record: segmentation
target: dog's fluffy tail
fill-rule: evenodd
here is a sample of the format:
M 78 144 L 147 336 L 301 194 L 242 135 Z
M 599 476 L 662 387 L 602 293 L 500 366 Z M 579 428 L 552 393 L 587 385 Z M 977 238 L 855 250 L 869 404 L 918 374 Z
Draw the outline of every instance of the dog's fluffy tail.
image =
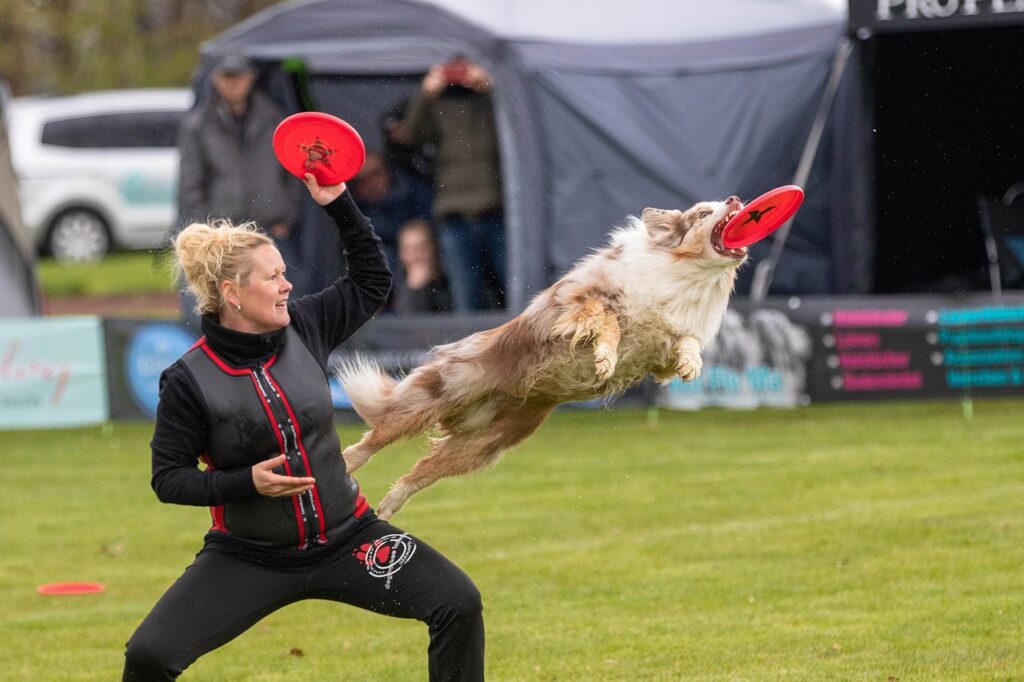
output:
M 373 360 L 358 356 L 353 360 L 345 362 L 336 371 L 336 375 L 356 411 L 369 426 L 375 427 L 385 412 L 395 387 L 399 383 L 381 369 Z

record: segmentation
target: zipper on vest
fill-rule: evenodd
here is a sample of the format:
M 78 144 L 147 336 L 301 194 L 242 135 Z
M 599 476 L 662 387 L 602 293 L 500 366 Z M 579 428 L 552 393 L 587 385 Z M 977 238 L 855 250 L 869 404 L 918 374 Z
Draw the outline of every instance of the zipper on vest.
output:
M 279 394 L 267 373 L 264 365 L 260 362 L 254 375 L 258 387 L 273 417 L 272 427 L 277 435 L 287 462 L 288 470 L 292 476 L 313 476 L 304 457 L 299 440 L 298 425 L 293 422 L 284 403 L 284 397 Z M 326 539 L 321 531 L 322 526 L 321 519 L 322 513 L 315 487 L 293 497 L 300 533 L 300 549 L 307 549 L 315 544 L 326 544 Z

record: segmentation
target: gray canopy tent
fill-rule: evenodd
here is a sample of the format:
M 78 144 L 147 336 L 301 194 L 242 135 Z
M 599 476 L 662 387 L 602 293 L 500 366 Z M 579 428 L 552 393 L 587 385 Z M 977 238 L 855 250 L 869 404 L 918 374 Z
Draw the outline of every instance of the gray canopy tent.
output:
M 12 166 L 5 115 L 6 104 L 9 99 L 5 83 L 0 79 L 0 288 L 5 292 L 0 298 L 0 317 L 22 317 L 40 313 L 40 297 L 34 273 L 35 254 L 20 217 L 16 180 Z
M 856 79 L 843 77 L 834 102 L 825 94 L 846 24 L 845 8 L 823 0 L 726 0 L 710 3 L 657 0 L 632 5 L 606 0 L 543 2 L 539 0 L 434 0 L 307 0 L 274 7 L 225 32 L 203 46 L 203 71 L 223 52 L 241 50 L 262 66 L 262 84 L 291 111 L 314 108 L 341 116 L 358 127 L 371 150 L 384 144 L 378 128 L 380 114 L 411 93 L 429 66 L 463 52 L 492 70 L 506 200 L 509 307 L 517 309 L 588 251 L 603 244 L 610 228 L 646 206 L 678 207 L 735 194 L 746 200 L 793 180 L 802 166 L 807 197 L 780 254 L 770 293 L 864 293 L 870 288 L 871 232 L 867 161 L 857 118 L 847 113 L 858 96 Z M 767 241 L 753 247 L 753 261 L 766 257 L 772 245 Z M 738 288 L 750 289 L 750 267 Z M 821 143 L 811 134 L 817 120 Z

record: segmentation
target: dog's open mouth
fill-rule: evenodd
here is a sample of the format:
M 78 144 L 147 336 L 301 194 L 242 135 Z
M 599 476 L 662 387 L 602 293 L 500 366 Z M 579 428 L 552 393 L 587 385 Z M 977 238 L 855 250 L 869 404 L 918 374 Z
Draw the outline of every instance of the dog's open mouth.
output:
M 728 248 L 724 245 L 723 238 L 723 233 L 725 228 L 729 221 L 739 213 L 740 209 L 733 210 L 726 214 L 713 228 L 711 236 L 711 242 L 712 246 L 716 252 L 724 256 L 739 259 L 745 258 L 748 250 L 744 247 L 738 248 Z

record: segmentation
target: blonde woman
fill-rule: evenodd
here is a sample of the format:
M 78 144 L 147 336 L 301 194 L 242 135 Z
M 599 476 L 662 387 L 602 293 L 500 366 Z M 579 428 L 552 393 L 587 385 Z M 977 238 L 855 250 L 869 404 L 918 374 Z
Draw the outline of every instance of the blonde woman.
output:
M 475 680 L 483 678 L 484 634 L 479 591 L 464 573 L 428 545 L 377 518 L 346 469 L 334 424 L 327 365 L 329 354 L 382 307 L 392 282 L 378 237 L 343 185 L 321 186 L 308 174 L 306 188 L 337 224 L 348 274 L 318 293 L 292 301 L 286 266 L 272 240 L 252 225 L 192 224 L 177 235 L 174 245 L 176 265 L 197 301 L 204 336 L 163 374 L 152 447 L 153 487 L 162 502 L 210 507 L 213 523 L 195 560 L 161 598 L 128 642 L 123 680 L 174 680 L 200 656 L 229 642 L 271 612 L 302 599 L 329 599 L 391 616 L 420 619 L 429 626 L 428 668 L 430 680 Z

